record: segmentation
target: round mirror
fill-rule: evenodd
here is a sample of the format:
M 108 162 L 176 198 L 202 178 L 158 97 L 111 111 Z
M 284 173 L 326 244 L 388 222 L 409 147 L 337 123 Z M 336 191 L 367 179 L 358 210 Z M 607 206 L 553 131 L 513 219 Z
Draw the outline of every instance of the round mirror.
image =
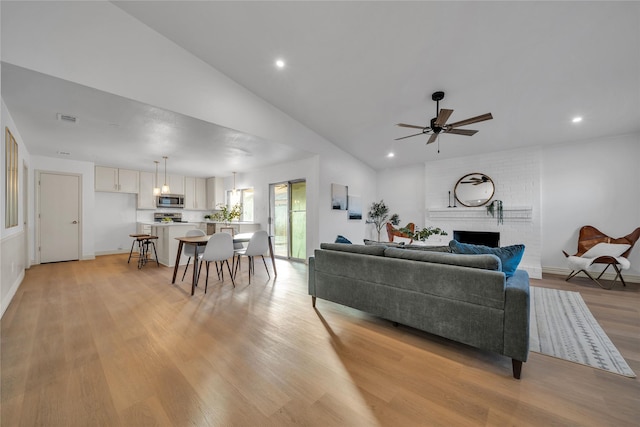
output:
M 471 173 L 473 174 L 468 174 L 459 179 L 455 186 L 454 195 L 457 201 L 462 205 L 468 207 L 476 207 L 484 205 L 490 201 L 494 194 L 495 189 L 493 181 L 487 175 L 480 173 Z

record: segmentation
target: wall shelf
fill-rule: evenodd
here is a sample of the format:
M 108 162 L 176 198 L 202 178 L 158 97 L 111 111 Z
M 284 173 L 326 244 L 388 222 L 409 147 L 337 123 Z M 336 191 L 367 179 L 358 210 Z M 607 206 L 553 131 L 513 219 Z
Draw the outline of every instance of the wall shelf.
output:
M 488 214 L 485 206 L 474 208 L 467 207 L 443 208 L 431 208 L 427 209 L 428 218 L 434 220 L 470 220 L 468 219 L 494 221 L 498 219 Z M 503 207 L 503 218 L 505 222 L 528 222 L 532 221 L 532 207 L 523 206 Z

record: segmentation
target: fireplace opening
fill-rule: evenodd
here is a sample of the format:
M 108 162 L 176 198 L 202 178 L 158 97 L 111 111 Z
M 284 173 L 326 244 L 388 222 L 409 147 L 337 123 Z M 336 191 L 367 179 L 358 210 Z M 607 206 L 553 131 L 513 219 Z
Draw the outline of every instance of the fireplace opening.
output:
M 453 236 L 454 240 L 462 243 L 466 243 L 478 245 L 482 245 L 490 247 L 499 247 L 500 237 L 500 232 L 468 231 L 453 230 Z

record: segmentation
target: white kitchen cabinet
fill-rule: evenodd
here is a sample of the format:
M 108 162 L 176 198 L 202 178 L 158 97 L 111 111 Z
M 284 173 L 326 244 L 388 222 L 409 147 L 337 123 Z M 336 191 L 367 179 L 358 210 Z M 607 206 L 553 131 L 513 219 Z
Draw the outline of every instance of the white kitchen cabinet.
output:
M 224 179 L 222 178 L 211 177 L 206 180 L 207 204 L 206 209 L 209 210 L 217 209 L 218 204 L 225 203 L 224 190 Z
M 185 204 L 184 208 L 194 210 L 207 210 L 207 195 L 206 188 L 207 182 L 205 178 L 185 177 L 185 193 L 184 191 L 185 198 L 184 202 Z
M 131 170 L 99 166 L 95 166 L 95 183 L 94 187 L 95 191 L 134 193 L 138 193 L 139 181 L 139 172 Z
M 153 195 L 153 190 L 155 186 L 155 174 L 151 172 L 142 172 L 142 170 L 139 174 L 139 186 L 137 200 L 137 209 L 156 209 L 156 196 Z
M 156 247 L 160 264 L 170 267 L 175 265 L 179 243 L 176 237 L 181 237 L 185 236 L 188 230 L 192 230 L 197 228 L 197 223 L 192 224 L 156 225 L 151 225 L 151 234 L 158 236 L 156 243 Z M 188 258 L 183 254 L 180 259 L 179 265 L 186 265 Z
M 167 180 L 170 187 L 170 193 L 178 195 L 185 195 L 185 177 L 182 175 L 177 175 L 171 174 L 167 176 Z

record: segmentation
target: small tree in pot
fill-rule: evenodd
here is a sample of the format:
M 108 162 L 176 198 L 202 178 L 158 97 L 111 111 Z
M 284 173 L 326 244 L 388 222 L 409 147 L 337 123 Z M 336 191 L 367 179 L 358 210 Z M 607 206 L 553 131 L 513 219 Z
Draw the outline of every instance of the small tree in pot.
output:
M 214 220 L 224 222 L 227 226 L 232 220 L 239 219 L 242 213 L 242 205 L 238 203 L 230 208 L 225 204 L 218 204 L 217 206 L 219 211 L 212 215 Z
M 391 222 L 394 226 L 399 224 L 400 220 L 398 214 L 393 214 L 390 218 L 388 214 L 390 209 L 386 205 L 382 199 L 380 202 L 373 202 L 367 215 L 367 223 L 371 223 L 375 226 L 377 233 L 377 241 L 380 241 L 380 234 L 382 229 L 387 222 Z

